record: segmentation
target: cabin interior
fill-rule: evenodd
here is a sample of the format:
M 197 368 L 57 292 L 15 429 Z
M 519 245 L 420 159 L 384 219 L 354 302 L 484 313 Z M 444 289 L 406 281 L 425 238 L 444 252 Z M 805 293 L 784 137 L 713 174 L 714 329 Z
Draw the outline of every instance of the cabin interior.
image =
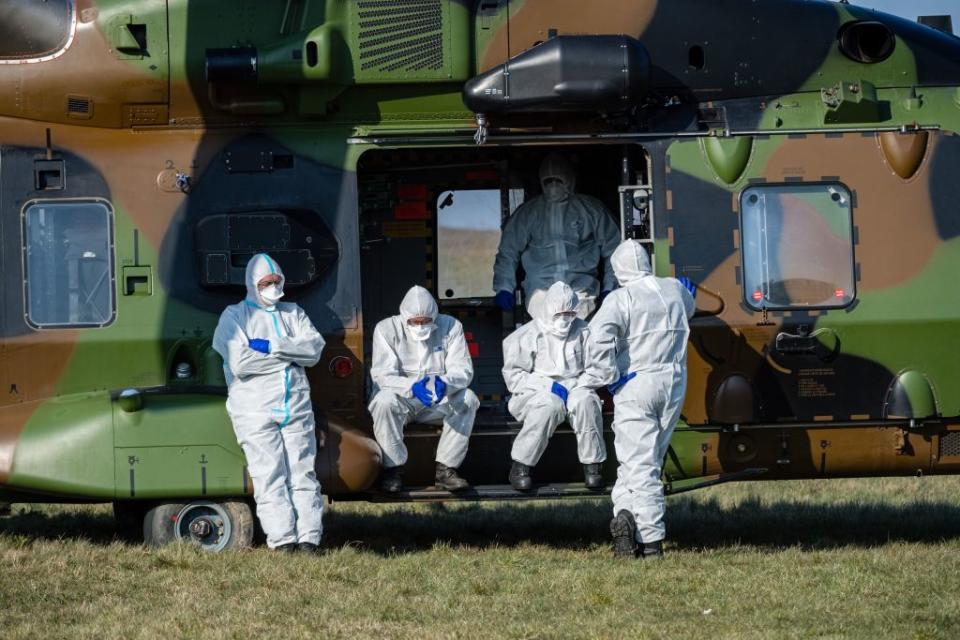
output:
M 632 204 L 634 192 L 620 189 L 621 185 L 634 185 L 649 194 L 649 166 L 647 154 L 639 145 L 580 145 L 563 147 L 539 146 L 409 149 L 368 151 L 358 160 L 362 294 L 365 360 L 369 363 L 373 330 L 378 321 L 397 313 L 401 299 L 412 285 L 420 284 L 433 292 L 442 312 L 462 321 L 474 364 L 473 390 L 481 400 L 474 435 L 501 433 L 512 435 L 517 425 L 507 411 L 506 389 L 502 376 L 502 339 L 529 319 L 519 290 L 516 310 L 505 313 L 493 303 L 492 270 L 503 226 L 522 203 L 540 194 L 539 169 L 543 157 L 554 150 L 569 155 L 577 170 L 576 191 L 599 198 L 622 230 L 621 194 L 629 194 Z M 649 220 L 638 213 L 628 220 L 627 236 L 648 236 Z M 565 439 L 562 426 L 556 439 L 569 441 L 566 446 L 573 446 L 572 432 Z

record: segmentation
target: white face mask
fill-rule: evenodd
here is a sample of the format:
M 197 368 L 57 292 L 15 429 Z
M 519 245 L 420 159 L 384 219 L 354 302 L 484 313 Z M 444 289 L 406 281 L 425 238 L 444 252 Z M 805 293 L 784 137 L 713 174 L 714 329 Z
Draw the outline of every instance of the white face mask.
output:
M 566 184 L 559 182 L 552 182 L 547 184 L 543 185 L 543 190 L 544 196 L 550 203 L 557 203 L 564 202 L 570 196 Z
M 273 306 L 284 296 L 282 289 L 276 284 L 272 284 L 259 291 L 260 296 L 268 305 Z
M 407 325 L 407 329 L 410 336 L 414 341 L 421 342 L 428 339 L 436 325 L 432 323 L 425 325 Z
M 562 315 L 558 315 L 553 318 L 551 328 L 551 332 L 558 336 L 565 337 L 569 334 L 574 318 Z

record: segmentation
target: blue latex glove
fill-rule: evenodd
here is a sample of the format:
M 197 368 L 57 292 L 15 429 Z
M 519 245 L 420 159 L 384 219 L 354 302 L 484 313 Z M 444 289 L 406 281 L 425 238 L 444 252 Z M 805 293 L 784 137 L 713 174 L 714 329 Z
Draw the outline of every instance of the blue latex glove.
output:
M 435 379 L 434 390 L 435 390 L 436 398 L 435 403 L 439 404 L 445 396 L 447 387 L 447 385 L 443 379 L 436 375 Z
M 429 380 L 428 376 L 412 385 L 412 394 L 426 407 L 430 407 L 433 403 L 433 397 L 427 386 Z
M 270 345 L 269 340 L 263 339 L 249 339 L 249 347 L 254 350 L 264 354 L 270 354 Z
M 626 375 L 622 375 L 617 381 L 609 385 L 608 386 L 608 390 L 612 395 L 616 395 L 620 390 L 624 386 L 631 380 L 636 377 L 637 373 L 633 372 Z
M 514 308 L 516 303 L 516 299 L 514 293 L 509 291 L 500 291 L 495 295 L 494 301 L 496 305 L 505 311 L 508 311 Z
M 687 289 L 691 296 L 695 297 L 696 295 L 697 288 L 693 281 L 685 276 L 680 276 L 682 277 L 677 278 L 683 286 Z
M 568 398 L 569 393 L 567 389 L 562 385 L 554 381 L 551 388 L 551 392 L 561 398 L 566 406 Z

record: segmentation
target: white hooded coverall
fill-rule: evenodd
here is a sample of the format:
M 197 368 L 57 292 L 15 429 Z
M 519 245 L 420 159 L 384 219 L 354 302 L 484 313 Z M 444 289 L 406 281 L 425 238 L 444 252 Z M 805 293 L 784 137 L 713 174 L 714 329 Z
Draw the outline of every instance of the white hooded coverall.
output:
M 322 498 L 315 468 L 317 445 L 309 384 L 304 367 L 314 366 L 318 361 L 325 343 L 305 312 L 296 303 L 268 303 L 256 288 L 260 280 L 271 273 L 281 275 L 280 289 L 284 282 L 280 267 L 266 254 L 256 254 L 246 267 L 247 297 L 243 302 L 227 307 L 222 314 L 214 335 L 213 347 L 223 358 L 223 367 L 228 387 L 227 409 L 239 443 L 247 459 L 248 471 L 253 483 L 257 514 L 271 548 L 290 543 L 319 543 L 322 532 Z M 270 353 L 265 354 L 251 348 L 250 339 L 269 340 Z
M 493 292 L 516 290 L 516 271 L 521 263 L 525 273 L 523 284 L 529 314 L 535 318 L 539 316 L 538 308 L 546 291 L 555 282 L 560 281 L 571 285 L 580 300 L 578 316 L 585 319 L 594 311 L 596 297 L 602 291 L 597 277 L 600 260 L 604 261 L 603 292 L 615 288 L 615 278 L 608 261 L 621 237 L 613 218 L 601 202 L 593 197 L 575 193 L 575 175 L 572 165 L 563 155 L 553 153 L 545 158 L 540 169 L 540 178 L 544 193 L 523 204 L 511 217 L 504 228 L 494 266 Z M 544 184 L 550 179 L 560 180 L 556 186 Z
M 609 294 L 591 322 L 587 369 L 579 382 L 594 388 L 615 382 L 628 373 L 637 373 L 614 397 L 615 409 L 613 426 L 618 467 L 617 479 L 612 494 L 614 516 L 622 510 L 631 511 L 636 519 L 638 542 L 651 543 L 665 538 L 664 514 L 665 506 L 661 477 L 663 461 L 682 408 L 687 382 L 686 354 L 689 331 L 688 320 L 695 311 L 694 299 L 677 279 L 653 277 L 647 252 L 640 243 L 628 239 L 616 249 L 610 262 L 622 287 Z
M 453 317 L 438 314 L 437 302 L 424 287 L 414 286 L 407 292 L 400 305 L 400 314 L 380 321 L 374 329 L 371 373 L 373 392 L 368 408 L 373 418 L 375 437 L 382 450 L 384 468 L 404 465 L 408 454 L 403 439 L 404 426 L 412 422 L 444 424 L 436 453 L 436 461 L 448 467 L 457 469 L 465 458 L 479 401 L 476 395 L 468 388 L 473 376 L 473 366 L 461 323 Z M 438 404 L 427 407 L 412 394 L 412 386 L 426 376 L 430 377 L 429 389 L 433 391 L 435 383 L 434 376 L 439 376 L 447 385 L 446 394 Z M 434 327 L 425 341 L 413 340 L 407 321 L 415 317 L 429 317 L 434 319 Z
M 507 408 L 523 425 L 513 444 L 511 455 L 513 460 L 532 467 L 538 463 L 552 435 L 559 424 L 567 418 L 576 435 L 579 461 L 583 464 L 601 463 L 607 458 L 602 433 L 601 400 L 592 389 L 577 386 L 577 382 L 584 369 L 589 330 L 586 321 L 576 318 L 566 333 L 553 328 L 554 315 L 564 312 L 577 311 L 578 305 L 577 296 L 568 284 L 556 282 L 546 292 L 540 315 L 513 332 L 503 343 L 504 363 L 502 371 L 508 389 L 512 395 Z M 550 390 L 554 382 L 563 385 L 569 392 L 567 404 Z

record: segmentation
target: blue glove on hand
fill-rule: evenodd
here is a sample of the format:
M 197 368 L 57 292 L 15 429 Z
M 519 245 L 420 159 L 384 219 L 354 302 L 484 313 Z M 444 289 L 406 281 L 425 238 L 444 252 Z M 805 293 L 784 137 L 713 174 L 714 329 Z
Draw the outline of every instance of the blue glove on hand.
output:
M 270 354 L 270 345 L 269 340 L 263 339 L 249 339 L 249 347 L 253 350 L 257 351 L 264 354 Z
M 428 376 L 412 385 L 412 394 L 426 407 L 430 407 L 433 403 L 433 396 L 426 386 L 429 380 Z
M 564 406 L 566 406 L 568 398 L 569 393 L 567 389 L 562 385 L 554 381 L 551 388 L 551 392 L 561 398 L 564 403 Z
M 496 294 L 494 300 L 495 304 L 503 310 L 506 311 L 513 309 L 516 303 L 516 299 L 514 293 L 507 291 L 501 291 Z
M 691 296 L 695 297 L 696 295 L 697 288 L 693 281 L 685 276 L 680 276 L 682 277 L 677 278 L 684 287 L 690 292 Z
M 447 387 L 447 385 L 443 379 L 438 376 L 435 376 L 435 381 L 434 388 L 436 396 L 435 404 L 439 404 L 445 396 Z
M 622 375 L 617 381 L 611 384 L 607 387 L 609 391 L 612 395 L 616 395 L 620 390 L 624 386 L 637 375 L 635 372 L 633 372 L 626 375 Z

